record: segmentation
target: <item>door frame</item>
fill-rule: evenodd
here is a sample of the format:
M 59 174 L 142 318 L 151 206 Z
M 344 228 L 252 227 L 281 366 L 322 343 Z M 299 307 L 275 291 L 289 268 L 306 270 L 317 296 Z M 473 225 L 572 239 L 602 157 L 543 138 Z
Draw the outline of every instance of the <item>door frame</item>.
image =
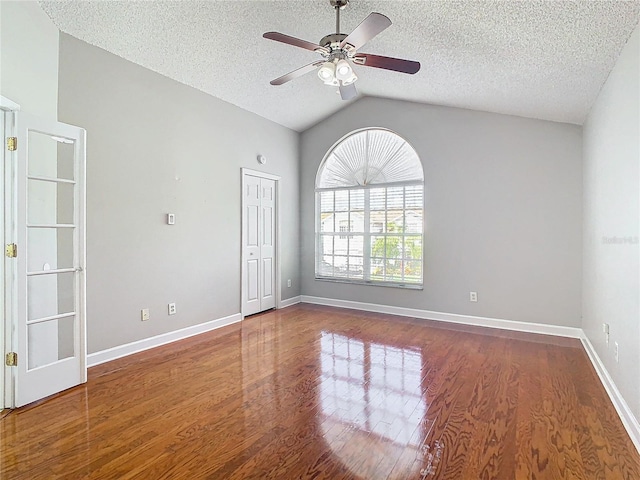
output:
M 17 151 L 9 151 L 6 147 L 6 137 L 16 137 L 16 113 L 20 111 L 20 106 L 6 97 L 0 95 L 0 113 L 3 117 L 2 127 L 2 158 L 0 188 L 0 200 L 2 204 L 2 218 L 0 222 L 2 230 L 2 243 L 16 243 L 16 231 L 13 225 L 13 220 L 16 214 L 15 209 L 15 170 Z M 15 318 L 15 283 L 14 279 L 15 269 L 15 262 L 8 262 L 4 255 L 0 264 L 0 277 L 2 281 L 2 290 L 0 302 L 0 348 L 2 365 L 0 369 L 0 409 L 13 407 L 13 378 L 12 373 L 5 363 L 5 354 L 13 350 L 14 344 L 12 319 Z
M 274 214 L 275 218 L 275 279 L 276 289 L 275 308 L 280 310 L 282 293 L 281 284 L 281 278 L 280 223 L 280 185 L 281 177 L 279 176 L 247 168 L 241 168 L 241 268 L 240 311 L 242 320 L 245 316 L 244 312 L 245 284 L 245 263 L 247 259 L 245 255 L 244 241 L 245 227 L 245 195 L 244 189 L 246 176 L 252 176 L 274 181 L 275 183 L 275 210 Z

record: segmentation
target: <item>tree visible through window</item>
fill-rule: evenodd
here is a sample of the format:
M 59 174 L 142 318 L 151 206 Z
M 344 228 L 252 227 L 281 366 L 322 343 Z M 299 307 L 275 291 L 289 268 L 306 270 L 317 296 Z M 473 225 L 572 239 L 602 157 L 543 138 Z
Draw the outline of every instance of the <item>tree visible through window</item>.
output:
M 423 175 L 422 166 L 415 150 L 397 134 L 385 129 L 367 129 L 352 133 L 339 142 L 329 151 L 318 172 L 316 186 L 316 278 L 333 279 L 358 283 L 383 284 L 401 286 L 421 286 L 423 277 Z

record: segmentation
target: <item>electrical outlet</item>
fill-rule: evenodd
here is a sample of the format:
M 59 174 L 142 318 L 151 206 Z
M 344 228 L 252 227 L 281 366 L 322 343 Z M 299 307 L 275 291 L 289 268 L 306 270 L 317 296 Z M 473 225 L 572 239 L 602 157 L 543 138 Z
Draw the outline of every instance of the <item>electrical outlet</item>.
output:
M 291 279 L 288 279 L 287 282 L 287 286 L 289 289 L 292 285 L 292 283 Z
M 168 306 L 168 315 L 172 315 L 176 314 L 176 304 L 174 303 L 169 303 Z
M 619 347 L 618 342 L 614 342 L 614 356 L 616 363 L 619 363 Z
M 472 302 L 477 302 L 478 300 L 477 292 L 470 292 L 469 297 L 469 301 Z
M 146 321 L 150 319 L 150 316 L 149 309 L 147 308 L 141 310 L 141 321 Z

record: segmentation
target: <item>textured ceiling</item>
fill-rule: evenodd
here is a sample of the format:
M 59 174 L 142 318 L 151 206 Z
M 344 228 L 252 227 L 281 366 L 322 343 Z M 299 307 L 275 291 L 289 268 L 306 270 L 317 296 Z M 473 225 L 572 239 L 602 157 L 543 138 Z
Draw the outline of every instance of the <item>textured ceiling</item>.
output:
M 354 0 L 341 14 L 342 32 L 349 33 L 372 11 L 383 13 L 394 23 L 359 51 L 420 61 L 423 67 L 415 76 L 357 66 L 359 95 L 386 97 L 581 124 L 639 18 L 640 0 L 576 1 L 545 0 L 461 1 L 378 1 Z M 335 30 L 335 16 L 328 0 L 266 1 L 107 1 L 39 2 L 61 31 L 300 132 L 347 105 L 331 87 L 323 85 L 313 72 L 281 86 L 271 86 L 268 81 L 320 58 L 319 54 L 261 38 L 264 32 L 277 31 L 314 42 Z

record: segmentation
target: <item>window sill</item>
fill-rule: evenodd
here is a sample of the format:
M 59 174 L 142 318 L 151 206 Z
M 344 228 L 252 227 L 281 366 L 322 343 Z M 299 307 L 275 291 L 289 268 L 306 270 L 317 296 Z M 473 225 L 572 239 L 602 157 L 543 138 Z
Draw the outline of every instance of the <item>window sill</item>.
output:
M 362 280 L 344 279 L 329 277 L 320 277 L 316 276 L 315 280 L 334 283 L 338 283 L 356 285 L 370 286 L 385 287 L 398 288 L 412 290 L 423 290 L 423 284 L 411 284 L 391 282 L 368 281 Z

